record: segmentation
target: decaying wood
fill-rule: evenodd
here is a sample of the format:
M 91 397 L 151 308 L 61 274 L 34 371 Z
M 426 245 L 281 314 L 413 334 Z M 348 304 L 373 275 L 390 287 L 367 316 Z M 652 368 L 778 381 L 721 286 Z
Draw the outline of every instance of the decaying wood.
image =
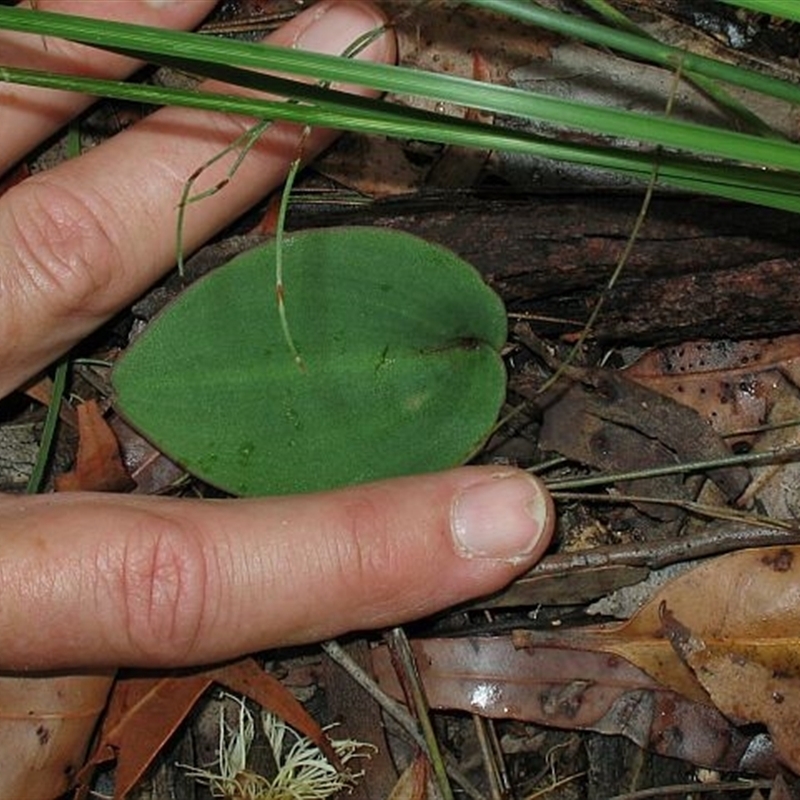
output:
M 725 201 L 668 195 L 655 198 L 629 261 L 595 325 L 596 338 L 606 343 L 662 343 L 702 338 L 734 338 L 764 336 L 797 331 L 800 310 L 800 235 L 794 214 Z M 539 316 L 533 327 L 542 335 L 573 335 L 585 321 L 619 258 L 640 207 L 641 195 L 598 193 L 482 197 L 475 194 L 419 197 L 374 203 L 370 206 L 340 210 L 330 206 L 295 209 L 291 222 L 293 228 L 363 223 L 405 230 L 447 246 L 475 265 L 504 298 L 510 310 Z

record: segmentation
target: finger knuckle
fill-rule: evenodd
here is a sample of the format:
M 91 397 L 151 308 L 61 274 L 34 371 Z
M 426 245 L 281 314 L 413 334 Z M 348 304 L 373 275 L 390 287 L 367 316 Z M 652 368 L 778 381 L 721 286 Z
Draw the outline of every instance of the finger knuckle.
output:
M 391 602 L 393 592 L 391 576 L 397 576 L 401 563 L 398 537 L 394 535 L 388 520 L 378 503 L 373 498 L 361 497 L 343 505 L 340 523 L 340 535 L 331 538 L 336 547 L 336 568 L 339 573 L 341 583 L 349 596 L 358 597 L 369 590 L 373 603 L 380 603 L 383 588 L 387 601 Z
M 141 663 L 181 664 L 185 662 L 196 649 L 206 622 L 208 607 L 206 601 L 210 572 L 201 536 L 183 522 L 150 513 L 126 542 L 117 580 L 117 602 L 120 612 L 117 616 L 122 622 L 123 650 L 138 655 Z
M 120 270 L 121 262 L 119 250 L 110 233 L 110 208 L 98 207 L 88 194 L 72 190 L 43 176 L 28 180 L 10 190 L 3 233 L 4 245 L 17 257 L 19 268 L 15 273 L 16 289 L 24 300 L 41 304 L 57 318 L 106 313 L 105 301 Z

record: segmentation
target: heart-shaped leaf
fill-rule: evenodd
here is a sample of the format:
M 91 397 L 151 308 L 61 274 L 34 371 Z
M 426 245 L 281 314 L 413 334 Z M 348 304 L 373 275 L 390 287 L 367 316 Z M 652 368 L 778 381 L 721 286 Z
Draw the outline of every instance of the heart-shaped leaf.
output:
M 284 239 L 285 310 L 291 334 L 303 363 L 298 365 L 282 332 L 275 294 L 275 243 L 248 250 L 188 289 L 149 326 L 118 362 L 113 375 L 119 410 L 133 425 L 192 473 L 236 495 L 260 495 L 312 491 L 392 476 L 430 471 L 453 466 L 466 460 L 488 435 L 504 397 L 505 374 L 499 351 L 506 338 L 504 306 L 472 267 L 447 250 L 406 234 L 371 228 L 343 228 L 296 233 Z

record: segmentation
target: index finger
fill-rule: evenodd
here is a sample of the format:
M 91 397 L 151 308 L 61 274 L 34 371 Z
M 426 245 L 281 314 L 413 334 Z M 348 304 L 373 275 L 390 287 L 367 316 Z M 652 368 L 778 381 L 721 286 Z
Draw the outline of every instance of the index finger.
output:
M 246 130 L 253 120 L 194 110 L 165 108 L 80 157 L 26 180 L 0 197 L 0 396 L 18 386 L 139 295 L 174 264 L 177 206 L 187 179 Z M 257 140 L 226 189 L 192 205 L 186 219 L 183 239 L 187 253 L 228 224 L 284 180 L 289 164 L 296 155 L 300 128 L 276 122 Z M 366 0 L 322 0 L 276 32 L 268 42 L 339 55 L 356 39 L 384 23 L 383 14 Z M 357 56 L 374 60 L 394 60 L 394 38 L 383 34 Z M 304 143 L 304 156 L 310 157 L 331 142 L 336 135 L 328 130 L 314 130 Z M 230 164 L 221 161 L 204 170 L 198 192 L 224 180 Z
M 0 128 L 3 147 L 0 151 L 0 175 L 38 144 L 91 104 L 95 98 L 80 94 L 11 84 L 0 84 Z M 108 78 L 125 78 L 142 64 L 134 59 L 58 39 L 0 30 L 0 51 L 3 65 L 85 76 Z M 38 0 L 35 9 L 177 29 L 191 28 L 200 22 L 215 4 L 215 0 L 195 0 L 191 2 L 164 2 L 160 0 L 116 0 L 112 2 L 98 2 L 94 0 Z M 30 7 L 30 2 L 23 2 L 18 7 Z

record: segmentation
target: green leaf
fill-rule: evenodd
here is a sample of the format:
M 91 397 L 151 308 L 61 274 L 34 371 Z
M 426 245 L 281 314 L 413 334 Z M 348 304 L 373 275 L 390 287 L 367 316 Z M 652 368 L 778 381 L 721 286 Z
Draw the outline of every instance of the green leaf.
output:
M 275 247 L 273 242 L 247 251 L 188 289 L 149 326 L 119 361 L 113 374 L 119 411 L 161 449 L 199 477 L 236 495 L 255 495 L 306 492 L 388 477 L 447 468 L 467 460 L 488 436 L 505 394 L 505 372 L 499 353 L 506 337 L 506 318 L 501 300 L 485 285 L 476 270 L 449 251 L 406 234 L 371 228 L 343 228 L 295 233 L 284 239 L 285 306 L 289 326 L 303 363 L 296 364 L 280 326 L 274 283 Z

